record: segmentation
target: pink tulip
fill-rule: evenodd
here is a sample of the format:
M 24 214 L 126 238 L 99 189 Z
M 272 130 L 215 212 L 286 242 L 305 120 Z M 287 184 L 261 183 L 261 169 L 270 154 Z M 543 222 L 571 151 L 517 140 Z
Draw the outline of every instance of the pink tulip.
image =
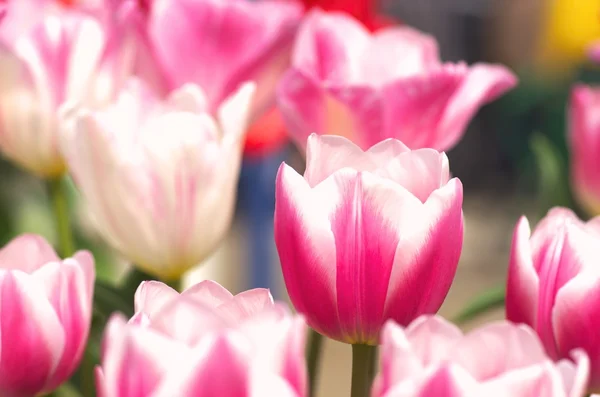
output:
M 600 63 L 600 40 L 597 40 L 588 47 L 588 55 L 589 57 L 593 62 Z
M 529 327 L 503 322 L 488 324 L 465 335 L 455 326 L 440 317 L 422 316 L 405 329 L 391 322 L 386 325 L 382 333 L 381 370 L 374 385 L 372 397 L 537 397 L 584 397 L 586 389 L 590 361 L 582 350 L 572 352 L 573 361 L 565 360 L 555 363 L 547 357 L 536 335 Z
M 58 117 L 58 110 L 64 104 L 70 102 L 83 102 L 89 105 L 101 105 L 112 98 L 126 67 L 125 47 L 118 45 L 118 39 L 98 20 L 82 12 L 39 5 L 34 0 L 10 1 L 0 28 L 0 151 L 8 158 L 32 172 L 42 177 L 56 177 L 64 172 L 65 166 L 58 142 L 62 132 Z
M 391 139 L 379 143 L 365 152 L 343 137 L 313 135 L 308 140 L 306 171 L 303 178 L 285 163 L 280 167 L 276 184 L 275 239 L 288 292 L 296 309 L 305 316 L 310 326 L 327 337 L 350 343 L 376 344 L 382 324 L 390 318 L 405 325 L 421 314 L 436 312 L 443 302 L 453 279 L 461 251 L 463 238 L 462 183 L 456 178 L 450 180 L 447 156 L 432 149 L 410 150 L 399 141 Z
M 127 321 L 118 315 L 111 319 L 105 333 L 101 368 L 96 372 L 99 397 L 214 397 L 305 397 L 306 381 L 304 356 L 305 326 L 301 318 L 292 316 L 273 303 L 267 290 L 258 289 L 233 296 L 221 286 L 212 282 L 204 282 L 185 291 L 180 295 L 162 284 L 150 282 L 141 285 L 136 294 L 136 307 L 148 314 L 143 321 Z
M 572 187 L 580 204 L 592 215 L 600 215 L 600 87 L 590 87 L 582 85 L 578 85 L 573 88 L 570 102 L 569 117 L 569 135 L 571 159 Z
M 506 313 L 509 320 L 530 325 L 538 334 L 548 353 L 553 358 L 564 358 L 575 348 L 583 348 L 590 357 L 592 370 L 591 383 L 594 390 L 600 390 L 600 341 L 598 337 L 598 310 L 600 306 L 600 274 L 598 270 L 598 247 L 600 243 L 600 218 L 596 218 L 587 223 L 581 221 L 569 209 L 555 208 L 539 223 L 532 236 L 527 218 L 521 218 L 514 231 L 507 287 Z
M 0 251 L 0 394 L 4 397 L 31 397 L 50 392 L 67 380 L 78 366 L 87 341 L 91 321 L 93 288 L 95 275 L 93 258 L 89 252 L 81 251 L 62 261 L 43 238 L 33 235 L 23 235 L 14 239 Z
M 163 279 L 174 279 L 206 258 L 223 238 L 229 227 L 234 207 L 237 180 L 239 172 L 242 142 L 253 89 L 252 84 L 245 85 L 237 93 L 222 104 L 214 118 L 207 110 L 207 98 L 198 86 L 187 85 L 176 91 L 165 101 L 159 100 L 138 81 L 131 81 L 115 104 L 99 112 L 92 112 L 75 108 L 65 112 L 65 128 L 64 149 L 72 175 L 95 217 L 100 232 L 107 241 L 137 266 Z
M 280 76 L 289 65 L 289 55 L 296 30 L 303 11 L 301 4 L 291 0 L 232 1 L 228 0 L 165 0 L 135 1 L 128 0 L 124 6 L 129 10 L 131 26 L 135 27 L 138 44 L 138 74 L 157 87 L 170 91 L 190 82 L 201 86 L 205 92 L 210 109 L 215 110 L 222 101 L 236 91 L 243 82 L 252 81 L 256 83 L 257 89 L 251 114 L 253 120 L 274 104 L 274 90 Z
M 278 88 L 278 103 L 289 131 L 299 145 L 304 148 L 309 133 L 343 135 L 365 149 L 386 138 L 397 138 L 413 149 L 429 147 L 440 151 L 450 149 L 459 141 L 472 117 L 482 105 L 493 100 L 516 85 L 516 77 L 504 66 L 479 64 L 469 67 L 465 64 L 442 64 L 439 59 L 437 44 L 432 37 L 407 27 L 388 27 L 371 34 L 359 23 L 345 14 L 334 12 L 326 13 L 317 9 L 307 17 L 300 29 L 293 53 L 292 67 L 284 76 Z

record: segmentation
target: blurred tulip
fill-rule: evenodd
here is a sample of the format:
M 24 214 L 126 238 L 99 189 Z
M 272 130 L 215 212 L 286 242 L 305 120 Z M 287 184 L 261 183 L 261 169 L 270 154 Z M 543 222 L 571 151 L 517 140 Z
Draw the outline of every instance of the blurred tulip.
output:
M 597 336 L 598 332 L 598 310 L 600 306 L 600 275 L 597 250 L 600 243 L 600 217 L 584 224 L 569 209 L 555 208 L 539 223 L 532 236 L 527 218 L 521 218 L 515 229 L 513 240 L 507 286 L 506 307 L 507 318 L 513 322 L 528 324 L 537 332 L 549 355 L 553 358 L 565 358 L 573 348 L 583 348 L 590 356 L 592 372 L 591 383 L 594 390 L 600 390 L 600 341 Z
M 569 113 L 569 137 L 570 147 L 572 187 L 578 201 L 590 215 L 600 215 L 600 87 L 590 87 L 582 85 L 576 85 L 572 90 Z
M 144 283 L 136 294 L 136 308 L 153 314 L 142 321 L 127 321 L 118 315 L 111 319 L 105 333 L 101 367 L 97 371 L 97 386 L 99 397 L 213 397 L 305 397 L 306 381 L 304 354 L 305 326 L 301 318 L 291 316 L 281 307 L 273 303 L 267 290 L 248 291 L 234 297 L 225 289 L 213 282 L 205 282 L 186 290 L 180 295 L 157 283 Z
M 588 55 L 589 57 L 593 62 L 600 63 L 600 40 L 598 40 L 589 45 L 588 48 Z
M 208 113 L 207 98 L 198 86 L 187 85 L 176 91 L 165 101 L 158 100 L 140 81 L 132 81 L 112 106 L 96 113 L 77 109 L 65 110 L 65 122 L 68 134 L 65 134 L 64 149 L 74 179 L 94 215 L 102 236 L 135 265 L 163 279 L 176 279 L 184 272 L 206 258 L 223 238 L 229 227 L 235 202 L 236 183 L 239 173 L 242 139 L 246 127 L 253 86 L 249 83 L 221 105 L 215 117 Z
M 388 318 L 406 325 L 420 314 L 436 312 L 442 304 L 454 277 L 463 242 L 462 183 L 456 178 L 449 180 L 448 160 L 445 154 L 429 149 L 411 151 L 399 141 L 391 139 L 381 142 L 365 152 L 343 137 L 313 135 L 308 140 L 306 171 L 303 178 L 285 163 L 280 167 L 276 184 L 275 239 L 289 296 L 297 310 L 306 316 L 308 324 L 319 332 L 331 338 L 349 343 L 376 344 L 381 327 Z
M 127 73 L 122 69 L 121 58 L 123 48 L 116 46 L 106 28 L 96 19 L 83 13 L 67 10 L 48 10 L 40 6 L 39 10 L 31 0 L 23 0 L 23 2 L 11 2 L 0 27 L 0 151 L 8 158 L 39 176 L 46 177 L 57 177 L 65 171 L 65 164 L 59 148 L 58 137 L 62 134 L 58 118 L 58 110 L 66 102 L 82 102 L 92 106 L 104 104 L 113 97 L 122 75 Z
M 455 326 L 440 317 L 423 316 L 414 321 L 406 330 L 390 322 L 386 325 L 382 334 L 381 369 L 373 389 L 372 397 L 472 397 L 491 396 L 530 397 L 585 397 L 589 367 L 589 362 L 584 352 L 580 350 L 572 352 L 573 361 L 563 360 L 556 364 L 546 355 L 538 339 L 529 327 L 503 322 L 488 324 L 465 335 Z
M 89 252 L 81 251 L 62 261 L 43 238 L 33 235 L 23 235 L 13 240 L 0 251 L 0 394 L 4 397 L 31 397 L 50 392 L 67 380 L 78 366 L 87 341 L 91 321 L 93 288 L 95 275 L 93 259 Z
M 482 105 L 495 99 L 516 84 L 516 78 L 506 67 L 479 63 L 470 68 L 465 64 L 442 64 L 439 59 L 437 44 L 432 37 L 407 27 L 390 27 L 371 34 L 355 20 L 341 13 L 326 13 L 316 10 L 307 17 L 299 31 L 292 59 L 293 67 L 286 72 L 278 87 L 278 103 L 289 132 L 301 147 L 306 146 L 306 139 L 310 133 L 344 135 L 365 149 L 386 138 L 397 138 L 413 149 L 429 147 L 438 150 L 449 150 L 459 141 L 472 117 Z

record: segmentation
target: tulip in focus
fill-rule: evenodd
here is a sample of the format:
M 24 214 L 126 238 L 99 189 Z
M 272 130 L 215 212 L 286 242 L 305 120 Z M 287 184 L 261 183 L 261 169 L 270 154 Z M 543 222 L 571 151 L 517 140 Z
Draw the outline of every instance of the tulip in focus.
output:
M 585 223 L 580 220 L 569 209 L 555 208 L 540 222 L 532 235 L 527 218 L 521 218 L 515 229 L 513 240 L 507 286 L 506 305 L 506 314 L 508 319 L 514 322 L 528 324 L 537 332 L 549 355 L 555 359 L 568 357 L 570 351 L 576 348 L 583 348 L 591 358 L 591 390 L 600 391 L 600 340 L 598 336 L 598 315 L 600 307 L 600 270 L 598 266 L 598 248 L 600 244 L 600 217 Z
M 571 168 L 571 181 L 573 190 L 578 201 L 590 215 L 600 215 L 600 87 L 591 87 L 583 85 L 576 85 L 571 94 L 569 114 L 569 133 Z
M 589 360 L 583 351 L 579 350 L 570 353 L 574 361 L 565 360 L 555 363 L 548 357 L 534 332 L 527 326 L 501 322 L 487 324 L 465 335 L 455 326 L 440 317 L 422 316 L 405 329 L 391 322 L 386 325 L 382 333 L 381 370 L 374 385 L 372 397 L 493 397 L 585 397 L 589 367 Z
M 457 178 L 450 179 L 447 156 L 432 149 L 410 150 L 398 140 L 389 139 L 374 146 L 365 152 L 345 138 L 336 136 L 320 136 L 312 134 L 308 141 L 306 170 L 303 178 L 285 163 L 280 167 L 276 184 L 275 239 L 289 296 L 296 309 L 306 317 L 308 324 L 320 333 L 336 340 L 354 344 L 376 344 L 381 328 L 388 318 L 405 325 L 422 314 L 435 313 L 443 302 L 454 277 L 461 251 L 463 239 L 462 184 Z
M 304 355 L 305 326 L 301 317 L 293 317 L 284 309 L 273 302 L 267 290 L 252 290 L 233 296 L 224 288 L 213 282 L 205 282 L 189 288 L 180 295 L 161 283 L 142 283 L 136 294 L 137 317 L 128 322 L 118 314 L 110 320 L 105 332 L 101 365 L 97 372 L 98 397 L 304 397 L 306 393 L 306 375 Z M 138 318 L 143 313 L 144 319 Z
M 66 130 L 64 148 L 71 172 L 79 189 L 86 200 L 103 237 L 138 267 L 164 280 L 179 278 L 181 274 L 207 257 L 222 239 L 228 230 L 233 212 L 243 139 L 254 85 L 248 83 L 221 105 L 214 118 L 209 111 L 206 97 L 198 86 L 187 85 L 176 91 L 165 101 L 160 100 L 139 81 L 132 81 L 115 104 L 97 113 L 75 108 L 65 112 Z
M 21 235 L 0 250 L 0 394 L 4 397 L 31 397 L 49 393 L 69 378 L 78 366 L 87 341 L 91 321 L 93 288 L 95 275 L 93 258 L 89 252 L 79 251 L 71 258 L 61 260 L 43 238 L 33 235 Z
M 493 100 L 516 85 L 516 78 L 506 67 L 479 63 L 469 68 L 466 64 L 441 63 L 435 38 L 408 27 L 389 27 L 371 34 L 359 23 L 345 14 L 315 10 L 305 20 L 299 31 L 292 58 L 292 67 L 284 76 L 278 88 L 278 103 L 289 132 L 301 147 L 305 147 L 307 138 L 310 133 L 343 135 L 365 149 L 387 138 L 397 138 L 412 149 L 429 147 L 440 151 L 452 148 L 461 138 L 470 120 L 482 105 Z
M 0 28 L 0 151 L 8 158 L 36 175 L 50 178 L 60 176 L 65 170 L 65 163 L 59 147 L 59 138 L 62 133 L 58 118 L 59 108 L 67 102 L 80 102 L 96 106 L 110 100 L 123 73 L 121 61 L 121 49 L 106 28 L 96 19 L 77 11 L 63 10 L 49 10 L 28 0 L 10 2 Z

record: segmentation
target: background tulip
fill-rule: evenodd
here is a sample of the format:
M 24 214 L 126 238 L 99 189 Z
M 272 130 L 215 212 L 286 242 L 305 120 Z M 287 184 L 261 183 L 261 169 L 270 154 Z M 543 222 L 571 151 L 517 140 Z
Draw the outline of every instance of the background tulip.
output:
M 0 251 L 0 395 L 8 397 L 31 397 L 50 392 L 69 378 L 78 365 L 87 341 L 91 321 L 93 288 L 95 275 L 93 258 L 88 252 L 80 251 L 71 258 L 61 260 L 43 238 L 33 235 L 23 235 L 14 239 Z
M 506 298 L 506 313 L 509 320 L 530 325 L 539 335 L 549 355 L 554 358 L 566 357 L 572 349 L 580 347 L 586 350 L 590 357 L 592 370 L 591 385 L 596 391 L 600 386 L 600 344 L 596 336 L 598 327 L 596 322 L 599 305 L 600 275 L 597 265 L 597 251 L 600 240 L 600 219 L 595 219 L 586 224 L 578 219 L 570 210 L 555 208 L 542 220 L 531 235 L 529 224 L 526 218 L 521 218 L 515 229 L 512 246 Z
M 381 370 L 373 389 L 372 397 L 427 397 L 431 396 L 444 397 L 506 396 L 517 397 L 584 397 L 586 388 L 590 361 L 582 350 L 574 351 L 572 355 L 575 361 L 563 360 L 556 364 L 546 355 L 536 335 L 529 327 L 503 322 L 488 324 L 465 335 L 455 326 L 440 317 L 421 316 L 405 329 L 391 322 L 386 325 L 382 335 Z
M 278 88 L 278 103 L 289 131 L 302 148 L 310 133 L 344 135 L 365 149 L 386 138 L 397 138 L 412 149 L 430 147 L 439 150 L 448 150 L 459 141 L 469 122 L 480 106 L 496 98 L 517 84 L 515 76 L 503 66 L 479 64 L 469 67 L 465 64 L 442 64 L 439 59 L 437 44 L 432 37 L 407 27 L 389 27 L 371 34 L 355 20 L 341 13 L 327 13 L 315 10 L 303 21 L 293 52 L 292 67 L 284 76 Z
M 569 113 L 569 134 L 572 182 L 573 189 L 580 204 L 590 213 L 594 215 L 600 214 L 600 88 L 596 88 L 577 84 L 572 90 Z
M 125 321 L 120 315 L 112 318 L 105 333 L 102 366 L 97 372 L 98 393 L 102 397 L 152 396 L 157 397 L 200 397 L 217 396 L 236 397 L 255 396 L 301 397 L 305 395 L 304 333 L 305 327 L 302 319 L 292 317 L 283 309 L 273 303 L 267 290 L 247 291 L 234 297 L 226 290 L 214 282 L 205 282 L 192 287 L 180 295 L 161 284 L 149 282 L 141 285 L 136 294 L 136 307 L 151 315 L 143 321 Z M 246 311 L 229 310 L 234 307 L 246 307 Z
M 309 325 L 322 334 L 347 343 L 377 344 L 379 331 L 385 321 L 391 318 L 402 324 L 407 324 L 420 314 L 437 312 L 445 297 L 455 274 L 463 242 L 462 185 L 457 178 L 450 180 L 446 155 L 430 149 L 411 151 L 399 141 L 390 139 L 376 145 L 365 152 L 343 137 L 312 135 L 308 141 L 306 170 L 303 178 L 285 163 L 280 167 L 276 184 L 275 239 L 288 292 L 296 309 L 306 316 Z
M 100 105 L 111 99 L 126 69 L 125 49 L 111 32 L 96 19 L 81 12 L 43 6 L 31 0 L 10 2 L 0 28 L 0 151 L 7 157 L 35 174 L 46 177 L 56 177 L 65 171 L 65 165 L 59 146 L 59 137 L 62 133 L 58 116 L 59 107 L 68 102 L 81 102 L 91 105 Z
M 77 184 L 95 217 L 100 231 L 106 239 L 128 259 L 141 268 L 164 279 L 176 278 L 209 255 L 228 230 L 233 210 L 243 137 L 253 88 L 251 84 L 243 86 L 234 96 L 221 105 L 215 119 L 207 111 L 207 100 L 198 86 L 186 86 L 175 92 L 165 101 L 159 100 L 138 81 L 132 81 L 115 104 L 100 112 L 72 109 L 64 114 L 68 132 L 65 137 L 64 146 L 71 171 Z

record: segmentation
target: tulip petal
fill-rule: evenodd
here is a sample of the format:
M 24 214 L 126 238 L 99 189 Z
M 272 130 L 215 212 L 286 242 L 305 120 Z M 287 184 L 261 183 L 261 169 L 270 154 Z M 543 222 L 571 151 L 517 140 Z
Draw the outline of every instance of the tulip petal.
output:
M 5 269 L 17 269 L 27 273 L 32 273 L 44 265 L 50 262 L 55 262 L 60 260 L 51 245 L 45 239 L 40 236 L 31 234 L 24 234 L 12 240 L 0 250 L 0 268 Z
M 474 396 L 487 396 L 496 397 L 515 396 L 536 397 L 540 396 L 555 397 L 563 397 L 565 394 L 560 374 L 551 361 L 548 360 L 541 365 L 526 367 L 517 371 L 511 371 L 482 384 L 477 390 Z
M 507 319 L 516 323 L 523 323 L 531 325 L 536 324 L 536 316 L 539 288 L 539 281 L 534 266 L 532 258 L 532 249 L 529 240 L 531 232 L 527 218 L 521 217 L 516 226 L 513 236 L 507 284 L 506 297 L 506 315 Z
M 238 323 L 273 306 L 274 302 L 271 294 L 268 289 L 260 288 L 245 291 L 237 295 L 229 301 L 218 307 L 219 313 L 233 323 Z
M 202 303 L 215 308 L 231 300 L 235 296 L 225 288 L 215 281 L 210 280 L 206 280 L 192 286 L 185 290 L 182 294 L 184 296 L 190 297 Z
M 438 316 L 428 315 L 424 315 L 419 317 L 408 326 L 405 332 L 413 354 L 417 354 L 422 365 L 426 366 L 439 364 L 450 358 L 457 343 L 463 338 L 463 334 L 458 327 Z
M 29 396 L 37 394 L 44 389 L 49 378 L 59 363 L 65 346 L 65 333 L 53 308 L 38 284 L 28 276 L 18 271 L 1 271 L 0 276 L 0 391 L 4 394 L 10 396 Z
M 161 282 L 155 281 L 143 281 L 136 290 L 134 297 L 134 310 L 136 313 L 143 312 L 150 317 L 157 313 L 168 303 L 179 296 L 178 292 L 169 286 Z
M 600 355 L 600 338 L 597 331 L 600 324 L 596 309 L 600 303 L 600 277 L 590 272 L 583 272 L 571 280 L 558 291 L 552 315 L 552 324 L 557 347 L 560 354 L 567 357 L 569 352 L 576 348 L 583 348 L 591 359 L 591 379 L 590 390 L 597 390 L 600 386 L 600 363 L 598 359 Z
M 560 360 L 557 364 L 558 370 L 560 371 L 566 396 L 571 397 L 576 397 L 584 395 L 588 387 L 588 383 L 590 374 L 590 360 L 586 353 L 581 349 L 576 349 L 571 352 L 570 356 L 573 360 L 566 359 Z
M 463 231 L 462 199 L 463 195 L 461 182 L 455 178 L 443 187 L 433 192 L 423 206 L 410 209 L 406 207 L 406 212 L 401 214 L 397 211 L 398 205 L 392 206 L 389 218 L 402 223 L 401 239 L 396 251 L 387 294 L 384 317 L 393 319 L 403 326 L 422 314 L 436 313 L 444 301 L 454 277 L 462 249 Z

